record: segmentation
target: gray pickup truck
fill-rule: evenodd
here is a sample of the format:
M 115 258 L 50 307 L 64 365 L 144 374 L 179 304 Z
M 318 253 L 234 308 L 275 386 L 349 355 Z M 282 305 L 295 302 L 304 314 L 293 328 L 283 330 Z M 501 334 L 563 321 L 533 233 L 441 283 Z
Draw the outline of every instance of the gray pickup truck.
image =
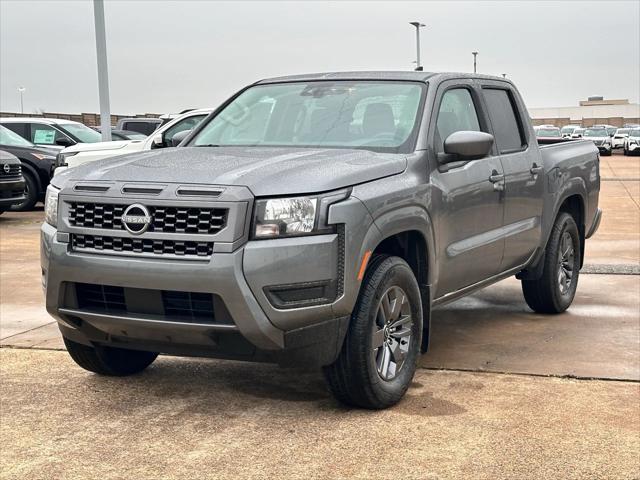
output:
M 431 309 L 513 275 L 520 279 L 527 304 L 536 312 L 561 313 L 573 302 L 586 241 L 599 227 L 599 155 L 593 142 L 581 140 L 539 147 L 522 100 L 512 82 L 501 78 L 468 74 L 409 72 L 352 72 L 293 76 L 260 81 L 240 91 L 210 115 L 175 148 L 132 154 L 82 165 L 55 176 L 47 193 L 41 257 L 47 311 L 57 319 L 70 356 L 83 368 L 104 375 L 129 375 L 147 368 L 159 353 L 321 366 L 333 395 L 349 405 L 380 409 L 398 402 L 410 385 L 420 353 L 428 348 Z

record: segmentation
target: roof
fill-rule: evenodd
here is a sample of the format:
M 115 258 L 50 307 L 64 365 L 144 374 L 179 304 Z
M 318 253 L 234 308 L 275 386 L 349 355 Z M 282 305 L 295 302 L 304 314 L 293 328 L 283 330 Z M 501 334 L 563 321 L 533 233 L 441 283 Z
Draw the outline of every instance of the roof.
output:
M 81 123 L 76 121 L 64 119 L 51 118 L 35 117 L 4 117 L 0 118 L 0 122 L 3 123 L 29 122 L 36 122 L 50 124 L 57 124 L 72 123 L 76 124 Z
M 502 77 L 466 73 L 446 72 L 399 71 L 349 71 L 345 72 L 333 72 L 302 74 L 269 78 L 261 80 L 256 83 L 261 84 L 301 81 L 336 80 L 379 80 L 402 81 L 410 81 L 425 82 L 432 78 L 444 79 L 447 78 L 477 78 L 507 81 Z

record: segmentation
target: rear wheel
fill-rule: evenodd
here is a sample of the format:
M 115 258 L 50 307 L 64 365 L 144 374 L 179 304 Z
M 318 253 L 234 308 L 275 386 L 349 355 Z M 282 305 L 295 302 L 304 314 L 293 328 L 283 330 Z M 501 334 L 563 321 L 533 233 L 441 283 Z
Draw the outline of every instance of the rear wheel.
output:
M 323 369 L 329 387 L 335 397 L 345 404 L 372 409 L 382 409 L 395 404 L 402 398 L 409 386 L 415 373 L 420 350 L 422 330 L 422 305 L 418 285 L 412 270 L 406 262 L 399 257 L 374 256 L 366 273 L 359 298 L 353 313 L 347 334 L 339 357 L 333 364 Z
M 34 177 L 31 173 L 27 172 L 23 172 L 23 176 L 25 181 L 25 199 L 20 203 L 11 206 L 10 209 L 12 211 L 25 211 L 30 210 L 34 207 L 37 202 L 38 198 L 38 185 Z
M 68 352 L 71 357 L 78 365 L 86 370 L 102 375 L 113 376 L 125 376 L 134 374 L 140 372 L 146 368 L 158 357 L 158 353 L 124 349 L 112 347 L 93 347 L 80 344 L 64 338 L 64 342 Z
M 539 313 L 560 313 L 566 310 L 571 304 L 574 298 L 577 287 L 581 260 L 581 242 L 579 232 L 573 217 L 566 213 L 561 213 L 556 220 L 546 249 L 542 276 L 536 280 L 522 280 L 522 288 L 525 299 L 530 308 Z

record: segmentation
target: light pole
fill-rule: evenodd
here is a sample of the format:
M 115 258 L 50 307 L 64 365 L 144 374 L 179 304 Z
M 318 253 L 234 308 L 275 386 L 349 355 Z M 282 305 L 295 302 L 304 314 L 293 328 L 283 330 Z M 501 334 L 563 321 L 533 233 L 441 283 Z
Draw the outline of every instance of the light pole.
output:
M 476 51 L 474 52 L 472 52 L 473 58 L 474 56 L 473 65 L 473 72 L 476 73 L 477 73 L 477 58 L 478 52 Z
M 24 113 L 23 102 L 23 95 L 26 90 L 26 88 L 22 86 L 21 86 L 17 88 L 18 93 L 19 91 L 20 97 L 20 105 L 21 113 Z
M 108 71 L 106 45 L 104 6 L 103 0 L 93 0 L 94 12 L 95 34 L 97 59 L 98 81 L 100 112 L 100 120 L 102 140 L 106 142 L 111 140 L 111 120 L 109 100 L 109 94 Z
M 421 66 L 420 55 L 420 28 L 426 25 L 419 22 L 416 21 L 412 22 L 408 22 L 416 28 L 416 66 L 415 71 L 422 71 L 423 67 Z

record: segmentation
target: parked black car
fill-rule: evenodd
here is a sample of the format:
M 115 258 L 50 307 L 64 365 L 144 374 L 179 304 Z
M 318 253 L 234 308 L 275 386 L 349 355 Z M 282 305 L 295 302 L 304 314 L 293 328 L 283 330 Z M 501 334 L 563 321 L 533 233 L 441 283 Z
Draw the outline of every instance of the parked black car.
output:
M 0 150 L 0 215 L 7 210 L 13 205 L 19 204 L 23 202 L 25 198 L 24 194 L 25 184 L 21 171 L 21 162 L 16 156 L 6 151 Z
M 10 210 L 20 211 L 29 210 L 39 201 L 44 200 L 45 192 L 48 185 L 53 174 L 54 165 L 57 151 L 36 146 L 12 131 L 0 125 L 0 149 L 9 152 L 18 158 L 22 164 L 22 174 L 24 178 L 25 188 L 25 194 L 23 200 L 19 203 L 11 206 Z

